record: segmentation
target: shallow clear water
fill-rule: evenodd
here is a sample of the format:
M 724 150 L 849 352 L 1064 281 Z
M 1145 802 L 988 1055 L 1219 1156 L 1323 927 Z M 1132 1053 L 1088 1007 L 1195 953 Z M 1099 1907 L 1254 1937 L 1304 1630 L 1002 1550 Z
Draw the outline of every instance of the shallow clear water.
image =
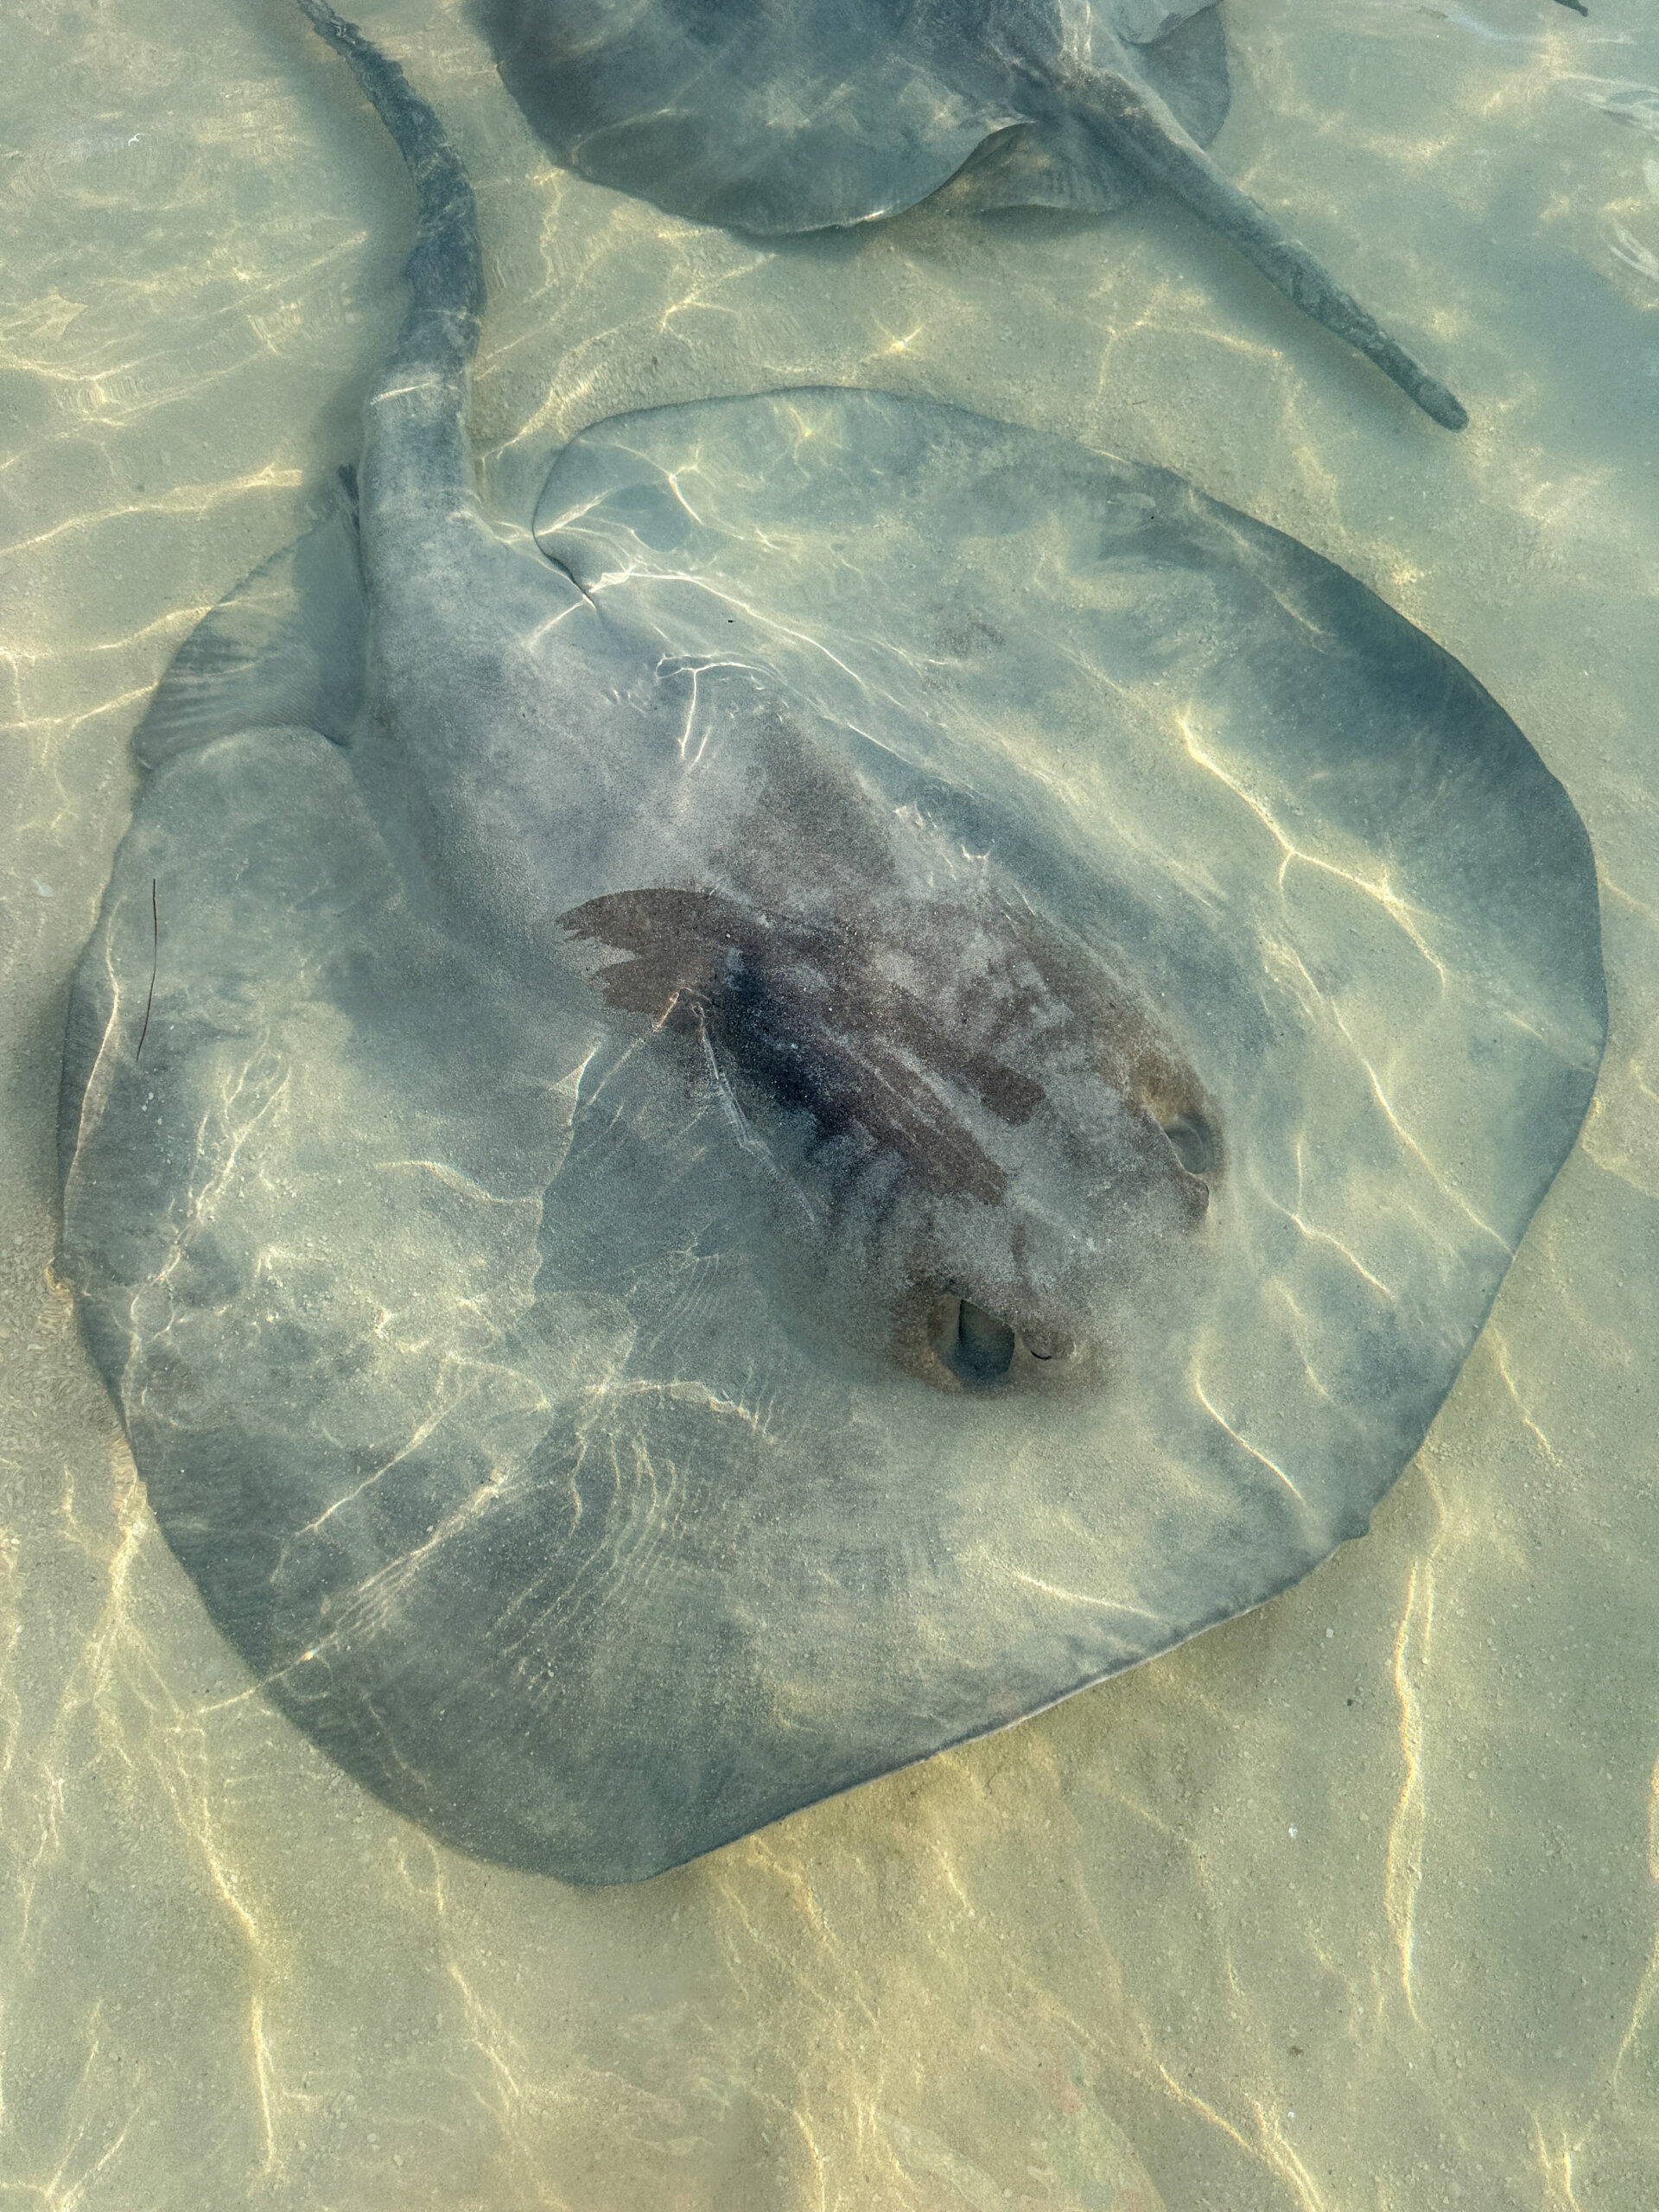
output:
M 1659 773 L 1654 416 L 1659 412 L 1659 17 L 1637 0 L 1594 0 L 1587 20 L 1548 0 L 1227 0 L 1236 96 L 1217 157 L 1455 385 L 1473 418 L 1460 439 L 1436 432 L 1168 204 L 1103 221 L 915 216 L 836 245 L 772 253 L 574 181 L 542 161 L 463 21 L 410 0 L 368 15 L 445 117 L 478 184 L 492 289 L 475 420 L 497 487 L 518 493 L 569 433 L 623 407 L 799 381 L 864 382 L 944 398 L 1173 467 L 1336 559 L 1443 642 L 1499 697 L 1569 790 L 1597 848 L 1613 1027 L 1596 1106 L 1429 1440 L 1361 1541 L 1281 1601 L 1016 1730 L 812 1810 L 639 1891 L 584 1894 L 445 1854 L 341 1777 L 251 1690 L 149 1520 L 112 1414 L 52 1272 L 54 1102 L 65 992 L 132 802 L 125 741 L 165 662 L 201 613 L 310 515 L 397 318 L 409 209 L 396 160 L 348 79 L 283 5 L 14 5 L 7 24 L 3 377 L 5 1079 L 0 1088 L 0 1440 L 7 1663 L 0 1688 L 0 2202 L 54 2206 L 1090 2207 L 1650 2207 L 1659 2164 L 1659 1836 L 1655 1327 L 1659 1270 Z

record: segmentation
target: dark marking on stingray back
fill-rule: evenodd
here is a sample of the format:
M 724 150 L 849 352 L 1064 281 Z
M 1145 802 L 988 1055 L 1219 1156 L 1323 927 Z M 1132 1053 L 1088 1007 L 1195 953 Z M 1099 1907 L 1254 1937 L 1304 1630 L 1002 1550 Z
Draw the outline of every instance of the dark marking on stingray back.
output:
M 891 955 L 862 931 L 843 924 L 766 912 L 709 891 L 652 887 L 600 897 L 563 918 L 573 936 L 627 954 L 595 977 L 609 1004 L 707 1044 L 722 1073 L 784 1112 L 809 1115 L 820 1143 L 848 1139 L 895 1154 L 923 1187 L 938 1195 L 964 1194 L 995 1205 L 1009 1179 L 964 1122 L 946 1087 L 976 1096 L 995 1119 L 1014 1127 L 1027 1121 L 1046 1094 L 1040 1083 L 967 1037 L 941 1012 L 893 976 Z

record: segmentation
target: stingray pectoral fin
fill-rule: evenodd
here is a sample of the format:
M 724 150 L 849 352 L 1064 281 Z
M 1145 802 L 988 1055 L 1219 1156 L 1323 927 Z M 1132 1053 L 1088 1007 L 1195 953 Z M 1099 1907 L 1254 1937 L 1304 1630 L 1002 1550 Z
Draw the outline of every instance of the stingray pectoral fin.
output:
M 1093 123 L 1104 146 L 1147 177 L 1174 192 L 1233 245 L 1300 310 L 1367 357 L 1435 422 L 1454 431 L 1466 425 L 1467 411 L 1453 394 L 1413 359 L 1295 238 L 1226 176 L 1185 130 L 1164 101 L 1134 74 L 1077 67 L 1063 81 L 1065 102 Z
M 133 741 L 136 757 L 146 770 L 227 734 L 254 728 L 309 728 L 338 744 L 347 741 L 361 703 L 368 619 L 353 517 L 342 499 L 334 512 L 291 545 L 263 563 L 200 622 L 169 667 Z

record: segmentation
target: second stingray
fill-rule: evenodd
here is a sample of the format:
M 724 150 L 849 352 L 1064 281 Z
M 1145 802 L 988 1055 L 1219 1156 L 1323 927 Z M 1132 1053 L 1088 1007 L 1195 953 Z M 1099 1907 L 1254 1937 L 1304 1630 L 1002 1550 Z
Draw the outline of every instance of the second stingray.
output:
M 1230 82 L 1217 0 L 474 0 L 505 83 L 562 165 L 677 213 L 766 237 L 839 227 L 900 212 L 949 185 L 965 204 L 982 208 L 1033 205 L 1109 211 L 1150 184 L 1171 189 L 1247 257 L 1300 309 L 1367 356 L 1438 423 L 1460 429 L 1466 410 L 1282 226 L 1230 181 L 1206 151 L 1229 111 Z

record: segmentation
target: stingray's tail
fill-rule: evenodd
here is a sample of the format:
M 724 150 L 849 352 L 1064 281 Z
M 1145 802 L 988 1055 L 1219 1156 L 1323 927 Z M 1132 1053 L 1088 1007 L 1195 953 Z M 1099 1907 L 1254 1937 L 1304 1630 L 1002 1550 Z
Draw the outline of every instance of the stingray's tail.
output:
M 1312 254 L 1225 175 L 1189 135 L 1160 98 L 1129 71 L 1121 74 L 1078 67 L 1065 79 L 1065 91 L 1093 119 L 1113 149 L 1147 177 L 1177 194 L 1261 270 L 1298 308 L 1365 355 L 1436 423 L 1454 431 L 1465 426 L 1467 411 L 1452 393 L 1419 364 L 1324 270 Z
M 372 530 L 376 507 L 450 501 L 470 506 L 474 497 L 467 429 L 472 365 L 477 347 L 485 291 L 474 193 L 433 110 L 412 91 L 401 68 L 322 0 L 298 0 L 299 6 L 321 36 L 344 57 L 398 149 L 417 194 L 417 238 L 404 270 L 413 296 L 390 361 L 371 399 L 361 476 L 365 529 Z

